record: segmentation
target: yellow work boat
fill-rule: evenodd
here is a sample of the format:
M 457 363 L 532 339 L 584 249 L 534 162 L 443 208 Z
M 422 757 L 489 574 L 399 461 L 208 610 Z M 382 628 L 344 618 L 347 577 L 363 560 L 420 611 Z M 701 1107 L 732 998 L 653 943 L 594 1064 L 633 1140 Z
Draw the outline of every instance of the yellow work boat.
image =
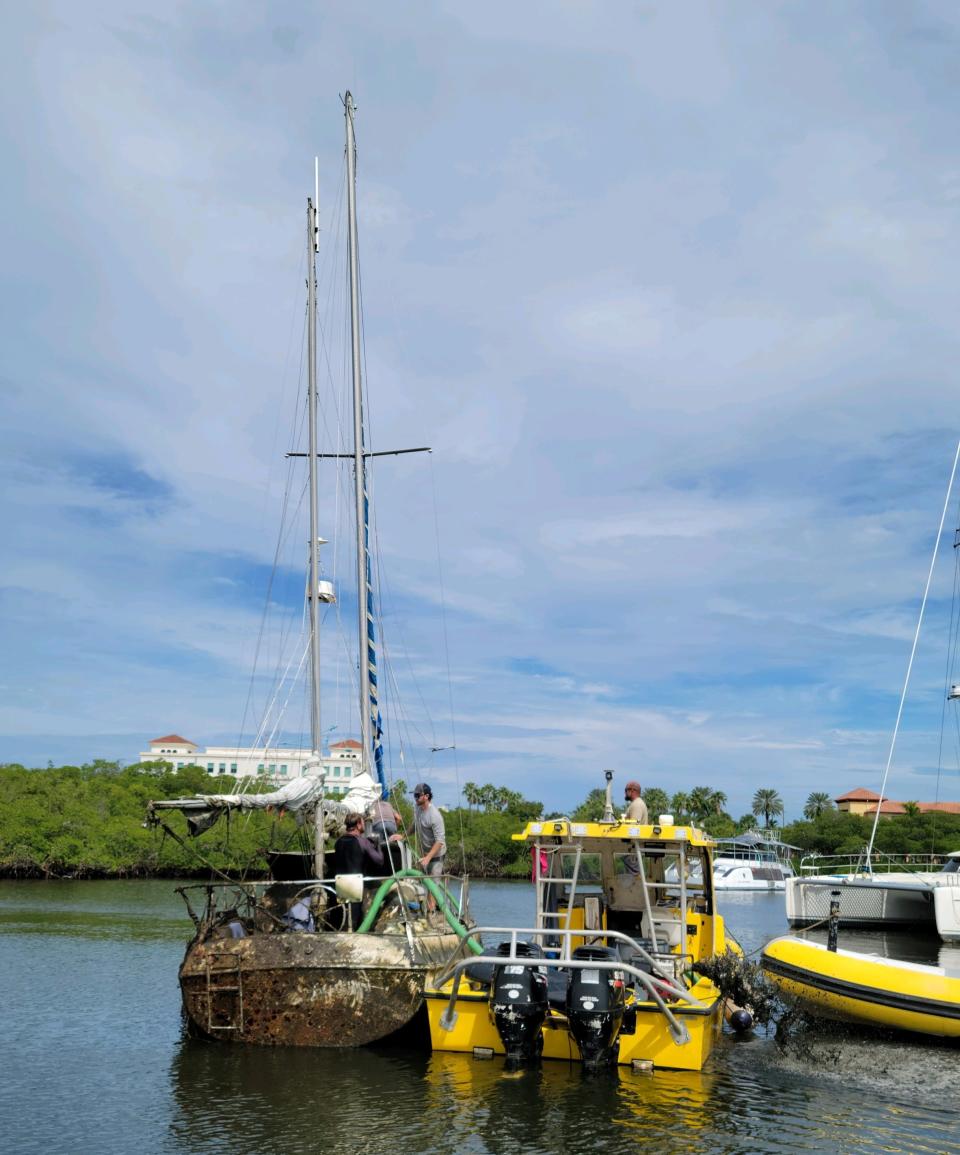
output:
M 840 949 L 832 950 L 820 943 L 793 936 L 784 936 L 769 943 L 763 950 L 762 965 L 771 980 L 788 996 L 816 1013 L 828 1018 L 949 1038 L 960 1038 L 960 971 L 880 957 L 875 955 Z
M 738 947 L 726 934 L 722 916 L 716 911 L 712 867 L 713 841 L 701 831 L 663 814 L 657 822 L 640 825 L 613 816 L 608 785 L 606 821 L 579 824 L 566 818 L 530 823 L 513 838 L 530 845 L 537 904 L 533 927 L 479 927 L 470 934 L 479 957 L 457 959 L 424 990 L 433 1050 L 470 1053 L 477 1057 L 504 1055 L 517 1066 L 541 1058 L 581 1061 L 590 1066 L 620 1063 L 699 1071 L 707 1060 L 723 1025 L 723 998 L 715 983 L 695 972 L 696 964 Z

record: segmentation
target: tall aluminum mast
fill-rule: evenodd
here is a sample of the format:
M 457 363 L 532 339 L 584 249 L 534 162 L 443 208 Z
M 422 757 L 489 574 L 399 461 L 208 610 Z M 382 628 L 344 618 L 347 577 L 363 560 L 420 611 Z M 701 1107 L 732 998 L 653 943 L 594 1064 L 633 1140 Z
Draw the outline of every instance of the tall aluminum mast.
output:
M 361 770 L 369 773 L 373 740 L 370 665 L 371 655 L 372 607 L 370 603 L 368 521 L 363 429 L 359 303 L 359 280 L 356 199 L 356 150 L 354 132 L 354 105 L 350 91 L 345 94 L 346 145 L 352 351 L 355 498 L 356 508 L 356 539 L 360 697 L 362 754 Z
M 317 225 L 316 207 L 308 197 L 307 205 L 308 281 L 308 420 L 309 442 L 309 506 L 310 528 L 309 555 L 309 591 L 311 698 L 311 749 L 314 757 L 321 758 L 320 671 L 318 555 L 320 543 L 318 532 L 317 454 L 317 381 L 316 316 L 316 273 Z

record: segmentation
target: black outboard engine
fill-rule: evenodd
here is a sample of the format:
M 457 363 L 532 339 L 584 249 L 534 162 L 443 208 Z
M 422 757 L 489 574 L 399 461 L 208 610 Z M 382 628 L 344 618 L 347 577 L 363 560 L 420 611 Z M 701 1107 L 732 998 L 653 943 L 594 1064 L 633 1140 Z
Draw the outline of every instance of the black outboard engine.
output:
M 495 968 L 492 977 L 490 1005 L 495 1024 L 506 1053 L 508 1067 L 514 1067 L 537 1060 L 543 1049 L 542 1027 L 548 1010 L 547 968 L 506 962 Z M 542 949 L 537 945 L 518 941 L 516 945 L 516 956 L 524 958 L 542 958 Z M 510 943 L 501 943 L 496 952 L 500 955 L 510 955 Z
M 572 970 L 567 996 L 566 1009 L 570 1032 L 579 1047 L 585 1068 L 596 1068 L 615 1060 L 618 1039 L 624 1019 L 625 993 L 623 972 L 586 967 Z M 596 946 L 585 946 L 573 951 L 572 959 L 617 962 L 618 956 L 614 949 Z

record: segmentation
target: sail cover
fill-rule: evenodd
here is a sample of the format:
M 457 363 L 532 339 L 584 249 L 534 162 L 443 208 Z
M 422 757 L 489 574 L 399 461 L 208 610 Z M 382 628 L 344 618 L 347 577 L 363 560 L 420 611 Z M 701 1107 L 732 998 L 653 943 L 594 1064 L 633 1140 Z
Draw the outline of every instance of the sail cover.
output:
M 380 788 L 368 774 L 361 774 L 354 779 L 347 795 L 336 799 L 323 799 L 324 784 L 321 779 L 311 776 L 301 776 L 286 783 L 278 790 L 266 793 L 200 794 L 185 798 L 150 801 L 147 814 L 151 817 L 159 810 L 179 810 L 186 815 L 190 833 L 195 836 L 210 828 L 224 812 L 236 811 L 247 812 L 272 809 L 300 812 L 315 808 L 317 802 L 321 800 L 326 819 L 341 820 L 352 811 L 364 813 L 380 795 Z

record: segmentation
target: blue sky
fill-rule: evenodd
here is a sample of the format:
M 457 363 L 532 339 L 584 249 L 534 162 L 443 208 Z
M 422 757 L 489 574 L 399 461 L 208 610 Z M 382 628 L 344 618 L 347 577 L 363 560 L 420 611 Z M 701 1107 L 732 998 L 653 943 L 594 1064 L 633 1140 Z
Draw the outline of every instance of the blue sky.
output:
M 341 363 L 342 91 L 356 95 L 367 382 L 374 449 L 430 444 L 433 456 L 378 461 L 373 479 L 390 675 L 383 677 L 394 773 L 429 778 L 444 802 L 467 780 L 501 782 L 563 810 L 600 782 L 603 768 L 675 791 L 704 783 L 725 791 L 737 815 L 759 786 L 779 788 L 794 816 L 810 791 L 878 787 L 957 436 L 956 280 L 960 183 L 954 71 L 960 20 L 950 4 L 663 4 L 153 5 L 22 5 L 6 13 L 3 58 L 2 456 L 4 538 L 0 758 L 30 763 L 134 756 L 147 739 L 175 730 L 203 744 L 254 731 L 300 630 L 304 525 L 289 531 L 262 625 L 296 420 L 302 322 L 304 206 L 316 154 L 321 166 L 321 312 L 338 389 Z M 957 504 L 953 503 L 889 792 L 899 798 L 960 798 L 955 738 L 938 754 Z M 357 732 L 349 708 L 351 629 L 329 617 L 324 713 L 335 738 Z M 346 537 L 327 553 L 348 616 L 352 569 Z M 302 692 L 283 692 L 282 732 L 294 738 L 305 720 Z M 326 471 L 324 535 L 345 500 Z M 300 502 L 303 474 L 292 468 L 291 506 Z

